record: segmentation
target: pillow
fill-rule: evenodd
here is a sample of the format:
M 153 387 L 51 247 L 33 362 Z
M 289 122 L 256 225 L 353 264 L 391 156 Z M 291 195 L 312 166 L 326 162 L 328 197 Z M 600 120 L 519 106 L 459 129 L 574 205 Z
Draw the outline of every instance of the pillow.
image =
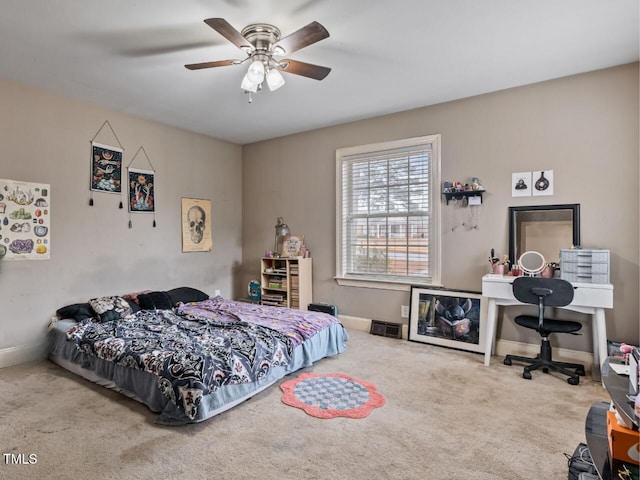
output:
M 139 303 L 138 296 L 141 294 L 151 293 L 151 290 L 142 290 L 144 291 L 135 292 L 122 295 L 122 297 L 126 299 L 127 300 L 131 300 L 138 305 Z
M 124 298 L 117 296 L 107 296 L 105 297 L 100 297 L 89 300 L 89 303 L 102 322 L 117 320 L 125 317 L 133 313 L 131 306 Z
M 209 296 L 205 293 L 201 291 L 194 288 L 188 287 L 181 287 L 170 290 L 167 292 L 171 300 L 173 307 L 180 303 L 185 303 L 198 302 L 203 301 L 209 299 Z
M 132 311 L 132 313 L 135 313 L 141 310 L 141 308 L 137 302 L 135 300 L 123 297 L 122 297 L 128 304 Z
M 79 322 L 87 318 L 91 318 L 97 315 L 89 303 L 76 303 L 78 304 L 73 304 L 62 307 L 56 311 L 56 315 L 61 319 L 74 319 Z
M 157 291 L 153 291 L 146 294 L 142 294 L 138 295 L 138 301 L 140 308 L 144 310 L 165 309 L 172 309 L 173 304 L 169 295 L 167 292 Z

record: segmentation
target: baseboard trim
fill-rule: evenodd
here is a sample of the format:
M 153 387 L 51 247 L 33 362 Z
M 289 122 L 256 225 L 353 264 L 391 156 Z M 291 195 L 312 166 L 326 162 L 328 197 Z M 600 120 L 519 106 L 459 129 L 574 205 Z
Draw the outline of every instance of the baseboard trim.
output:
M 26 344 L 0 349 L 0 368 L 3 368 L 19 364 L 42 359 L 46 357 L 46 346 L 43 342 L 36 344 Z
M 496 343 L 494 355 L 503 357 L 509 354 L 534 357 L 539 353 L 540 348 L 539 344 L 531 344 L 509 340 L 499 339 Z M 578 351 L 569 349 L 554 347 L 553 352 L 554 359 L 570 362 L 580 363 L 584 365 L 587 372 L 590 372 L 593 364 L 593 354 L 589 352 Z M 371 324 L 372 320 L 367 318 L 344 315 L 339 315 L 338 317 L 346 328 L 360 331 L 369 332 L 371 328 Z M 408 325 L 402 324 L 402 338 L 408 340 Z

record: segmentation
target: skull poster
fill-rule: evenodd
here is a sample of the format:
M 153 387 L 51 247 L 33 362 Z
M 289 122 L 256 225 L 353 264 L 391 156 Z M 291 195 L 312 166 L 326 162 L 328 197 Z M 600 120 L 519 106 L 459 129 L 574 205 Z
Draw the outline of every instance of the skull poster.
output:
M 211 200 L 188 198 L 182 198 L 182 252 L 200 252 L 212 250 L 211 213 Z

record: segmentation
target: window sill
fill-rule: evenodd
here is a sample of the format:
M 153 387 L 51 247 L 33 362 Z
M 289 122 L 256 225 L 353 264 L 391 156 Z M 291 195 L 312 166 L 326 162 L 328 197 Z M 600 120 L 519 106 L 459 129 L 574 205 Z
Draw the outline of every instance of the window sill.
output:
M 360 279 L 341 277 L 334 277 L 338 285 L 343 286 L 366 288 L 401 291 L 409 292 L 412 286 L 435 287 L 436 285 L 427 283 L 413 282 L 410 283 L 406 282 L 393 282 L 386 280 Z

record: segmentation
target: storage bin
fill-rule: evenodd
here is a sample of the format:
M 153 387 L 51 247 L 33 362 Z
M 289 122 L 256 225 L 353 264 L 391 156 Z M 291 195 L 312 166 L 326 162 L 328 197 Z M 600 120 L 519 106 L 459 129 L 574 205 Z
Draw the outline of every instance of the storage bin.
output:
M 610 251 L 599 249 L 561 249 L 560 254 L 560 278 L 571 282 L 586 283 L 606 284 L 610 283 Z

